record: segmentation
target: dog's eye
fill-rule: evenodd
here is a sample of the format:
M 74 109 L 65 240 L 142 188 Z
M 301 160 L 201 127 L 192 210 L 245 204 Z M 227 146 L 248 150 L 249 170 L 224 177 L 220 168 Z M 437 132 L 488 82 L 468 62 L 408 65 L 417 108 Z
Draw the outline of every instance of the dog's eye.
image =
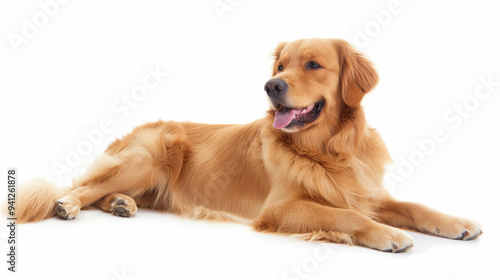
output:
M 311 61 L 307 63 L 306 68 L 309 69 L 318 69 L 323 67 L 321 65 L 314 61 Z
M 283 66 L 281 65 L 278 66 L 278 71 L 282 71 L 283 70 Z

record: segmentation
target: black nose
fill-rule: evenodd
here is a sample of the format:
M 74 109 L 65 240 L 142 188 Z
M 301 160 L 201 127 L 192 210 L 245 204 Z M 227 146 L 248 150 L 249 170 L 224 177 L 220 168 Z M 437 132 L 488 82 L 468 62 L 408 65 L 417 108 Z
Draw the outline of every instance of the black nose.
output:
M 285 93 L 286 93 L 288 86 L 286 82 L 284 80 L 280 79 L 271 79 L 265 84 L 265 88 L 264 88 L 269 97 L 273 98 L 277 98 L 281 95 Z

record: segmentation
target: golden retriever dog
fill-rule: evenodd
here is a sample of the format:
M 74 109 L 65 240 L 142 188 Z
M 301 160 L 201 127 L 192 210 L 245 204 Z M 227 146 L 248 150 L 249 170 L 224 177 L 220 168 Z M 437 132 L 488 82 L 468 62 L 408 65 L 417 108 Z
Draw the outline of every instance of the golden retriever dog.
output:
M 372 63 L 345 41 L 337 39 L 306 39 L 280 43 L 275 50 L 271 79 L 264 86 L 271 107 L 264 118 L 246 125 L 214 125 L 185 122 L 160 121 L 146 124 L 136 128 L 129 134 L 111 144 L 89 169 L 67 189 L 59 189 L 44 181 L 34 182 L 23 188 L 24 193 L 17 202 L 18 222 L 34 222 L 57 215 L 68 220 L 76 218 L 81 208 L 92 205 L 118 216 L 131 217 L 140 207 L 162 210 L 194 218 L 235 221 L 250 224 L 256 231 L 282 233 L 308 240 L 320 240 L 364 246 L 386 252 L 403 252 L 413 246 L 413 239 L 402 228 L 457 240 L 473 240 L 483 233 L 481 226 L 473 221 L 444 214 L 417 203 L 397 201 L 383 186 L 384 166 L 391 161 L 387 148 L 378 133 L 367 125 L 361 102 L 365 94 L 375 87 L 379 78 Z

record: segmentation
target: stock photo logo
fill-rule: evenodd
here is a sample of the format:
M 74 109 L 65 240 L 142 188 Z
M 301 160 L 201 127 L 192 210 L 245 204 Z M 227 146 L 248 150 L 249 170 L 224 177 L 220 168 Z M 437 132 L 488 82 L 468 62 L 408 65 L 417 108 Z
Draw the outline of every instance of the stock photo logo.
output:
M 399 156 L 395 161 L 395 166 L 389 166 L 384 179 L 385 184 L 388 189 L 394 190 L 396 186 L 404 182 L 422 165 L 433 155 L 440 145 L 446 142 L 449 138 L 449 132 L 459 130 L 465 121 L 469 118 L 480 108 L 481 104 L 485 102 L 500 90 L 500 79 L 494 78 L 492 74 L 485 76 L 480 76 L 477 78 L 478 82 L 473 91 L 460 101 L 454 103 L 446 110 L 442 113 L 442 120 L 443 124 L 433 129 L 427 137 L 415 140 L 415 148 L 405 156 Z
M 309 279 L 312 274 L 317 271 L 318 267 L 325 261 L 333 254 L 333 249 L 325 243 L 315 247 L 312 255 L 306 257 L 298 264 L 291 266 L 289 270 L 285 271 L 280 279 L 284 280 L 301 280 Z
M 390 0 L 387 4 L 387 6 L 380 10 L 374 11 L 375 10 L 370 11 L 371 20 L 365 23 L 363 27 L 355 27 L 355 34 L 353 40 L 354 45 L 359 49 L 363 49 L 367 47 L 371 42 L 374 39 L 382 33 L 385 28 L 390 25 L 396 15 L 400 14 L 403 8 L 399 0 Z
M 120 268 L 122 269 L 119 271 L 115 269 L 112 270 L 111 273 L 113 276 L 109 279 L 114 280 L 136 280 L 136 278 L 124 268 Z
M 29 39 L 30 40 L 37 36 L 41 30 L 47 26 L 53 18 L 57 16 L 63 8 L 70 0 L 39 0 L 39 9 L 33 13 L 29 18 L 25 16 L 21 18 L 22 25 L 17 32 L 9 32 L 7 36 L 10 43 L 15 53 L 20 53 L 21 47 L 29 43 Z
M 144 69 L 146 73 L 139 83 L 135 86 L 127 93 L 122 94 L 111 103 L 110 108 L 111 115 L 104 117 L 99 121 L 97 126 L 91 129 L 83 129 L 82 134 L 83 138 L 77 143 L 73 145 L 65 147 L 67 153 L 63 160 L 53 161 L 51 165 L 53 171 L 60 183 L 73 173 L 74 169 L 80 167 L 85 158 L 91 155 L 97 147 L 103 143 L 106 136 L 112 134 L 115 128 L 115 124 L 126 119 L 130 114 L 136 108 L 149 97 L 152 93 L 156 91 L 163 82 L 165 78 L 170 74 L 161 69 L 159 64 L 154 66 L 149 66 Z
M 226 19 L 227 14 L 233 12 L 236 8 L 242 4 L 243 0 L 215 0 L 212 4 L 214 10 L 217 15 L 222 22 Z

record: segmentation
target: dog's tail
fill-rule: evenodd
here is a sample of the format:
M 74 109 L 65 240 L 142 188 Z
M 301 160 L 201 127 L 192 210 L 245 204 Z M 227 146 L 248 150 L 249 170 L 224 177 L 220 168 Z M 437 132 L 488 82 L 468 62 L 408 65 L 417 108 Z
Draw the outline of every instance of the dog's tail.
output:
M 39 221 L 50 218 L 56 214 L 56 208 L 57 200 L 64 196 L 69 190 L 69 188 L 65 189 L 58 188 L 55 184 L 42 179 L 35 179 L 19 185 L 17 197 L 15 198 L 14 211 L 17 219 L 16 223 L 27 223 Z

